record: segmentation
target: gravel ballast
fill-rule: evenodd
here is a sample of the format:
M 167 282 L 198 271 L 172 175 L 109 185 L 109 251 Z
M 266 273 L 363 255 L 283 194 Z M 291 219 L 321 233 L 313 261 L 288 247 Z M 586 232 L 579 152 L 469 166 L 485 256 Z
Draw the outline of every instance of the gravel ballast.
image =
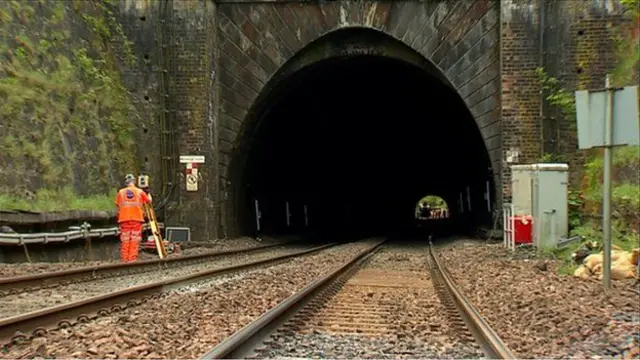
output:
M 0 298 L 0 319 L 24 313 L 79 300 L 90 297 L 130 287 L 187 275 L 202 271 L 226 267 L 251 262 L 298 252 L 308 248 L 304 246 L 291 246 L 287 247 L 277 247 L 246 253 L 227 255 L 213 258 L 206 262 L 165 269 L 161 268 L 153 268 L 146 272 L 120 276 L 101 280 L 85 282 L 13 295 L 8 295 Z
M 295 317 L 276 332 L 256 354 L 258 358 L 338 358 L 342 359 L 361 358 L 367 359 L 482 358 L 484 353 L 473 343 L 463 341 L 465 333 L 450 325 L 445 308 L 441 303 L 431 280 L 428 265 L 428 244 L 415 244 L 407 247 L 392 245 L 384 248 L 340 287 L 332 289 L 338 293 L 323 300 L 316 300 L 305 308 L 300 318 Z
M 440 255 L 459 287 L 518 358 L 554 358 L 631 357 L 632 348 L 637 347 L 640 340 L 640 296 L 631 290 L 634 281 L 614 281 L 612 290 L 606 295 L 601 282 L 581 279 L 557 273 L 556 269 L 559 264 L 554 261 L 538 258 L 529 252 L 520 249 L 514 258 L 500 245 L 488 245 L 470 242 L 439 249 Z
M 0 278 L 45 273 L 89 266 L 97 266 L 107 264 L 120 263 L 119 259 L 109 261 L 85 261 L 54 263 L 32 263 L 6 264 L 0 263 Z M 250 247 L 256 247 L 281 243 L 289 239 L 271 238 L 266 238 L 259 240 L 252 238 L 242 237 L 244 238 L 216 240 L 210 243 L 195 243 L 187 248 L 181 250 L 180 254 L 168 254 L 170 258 L 174 257 L 232 250 L 238 250 Z M 139 253 L 139 260 L 149 260 L 158 259 L 157 254 L 150 252 L 146 252 L 141 249 Z
M 87 324 L 80 324 L 70 329 L 63 329 L 49 332 L 46 336 L 34 339 L 30 344 L 13 346 L 7 353 L 1 354 L 1 358 L 28 358 L 43 357 L 66 358 L 197 358 L 211 349 L 214 345 L 297 291 L 318 276 L 340 265 L 373 243 L 369 241 L 343 245 L 281 263 L 270 267 L 251 270 L 189 285 L 177 291 L 167 292 L 161 299 L 128 309 L 120 313 L 99 318 Z

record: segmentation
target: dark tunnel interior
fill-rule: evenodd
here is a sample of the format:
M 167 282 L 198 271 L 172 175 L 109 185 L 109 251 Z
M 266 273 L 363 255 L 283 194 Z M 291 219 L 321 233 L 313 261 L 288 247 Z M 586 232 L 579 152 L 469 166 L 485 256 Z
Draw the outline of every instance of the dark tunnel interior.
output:
M 363 55 L 325 60 L 302 69 L 283 81 L 278 91 L 266 98 L 259 125 L 251 140 L 242 177 L 242 186 L 237 216 L 239 232 L 244 235 L 296 233 L 306 232 L 326 235 L 367 236 L 412 231 L 416 230 L 415 205 L 426 194 L 439 195 L 450 205 L 451 216 L 446 225 L 437 225 L 445 232 L 470 232 L 478 225 L 492 222 L 486 194 L 487 181 L 491 181 L 490 162 L 479 131 L 463 102 L 453 90 L 421 68 L 392 58 Z M 259 232 L 256 220 L 255 199 L 260 212 Z

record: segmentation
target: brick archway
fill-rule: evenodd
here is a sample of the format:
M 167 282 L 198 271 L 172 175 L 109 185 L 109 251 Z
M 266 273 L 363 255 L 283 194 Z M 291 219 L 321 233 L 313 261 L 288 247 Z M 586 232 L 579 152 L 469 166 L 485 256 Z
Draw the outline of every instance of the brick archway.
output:
M 343 54 L 351 44 L 363 51 L 379 51 L 383 55 L 403 60 L 427 70 L 455 89 L 473 116 L 484 141 L 492 166 L 495 188 L 500 189 L 500 159 L 499 54 L 498 27 L 499 9 L 489 1 L 471 1 L 451 4 L 445 2 L 427 4 L 410 2 L 357 4 L 353 3 L 293 4 L 283 3 L 219 4 L 219 62 L 220 68 L 218 152 L 221 199 L 226 199 L 224 214 L 234 214 L 232 203 L 241 184 L 233 184 L 245 161 L 237 155 L 246 152 L 252 134 L 260 123 L 256 116 L 260 111 L 261 101 L 276 89 L 278 83 L 296 70 L 320 60 Z M 368 39 L 351 38 L 337 47 L 335 40 L 336 34 L 367 29 Z M 228 219 L 222 219 L 222 223 L 233 223 Z

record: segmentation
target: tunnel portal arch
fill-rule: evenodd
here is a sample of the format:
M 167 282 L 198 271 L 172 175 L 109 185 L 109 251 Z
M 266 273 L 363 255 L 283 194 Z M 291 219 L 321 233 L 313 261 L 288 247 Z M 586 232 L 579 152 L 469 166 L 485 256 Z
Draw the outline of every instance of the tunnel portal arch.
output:
M 455 103 L 464 112 L 468 118 L 473 119 L 474 135 L 483 145 L 482 150 L 486 159 L 486 177 L 487 191 L 484 195 L 484 200 L 491 202 L 495 201 L 498 190 L 491 163 L 495 162 L 487 149 L 487 141 L 476 118 L 472 115 L 454 85 L 434 63 L 395 37 L 377 29 L 367 27 L 353 26 L 333 30 L 319 37 L 305 46 L 276 71 L 260 91 L 258 96 L 253 102 L 243 121 L 232 149 L 228 168 L 221 170 L 228 182 L 222 184 L 224 197 L 227 201 L 223 204 L 227 218 L 221 220 L 228 228 L 227 235 L 242 235 L 242 229 L 253 226 L 256 214 L 247 214 L 258 209 L 252 206 L 255 199 L 250 198 L 248 189 L 250 185 L 246 180 L 254 145 L 258 134 L 273 110 L 273 104 L 290 96 L 292 91 L 301 83 L 307 81 L 311 73 L 328 64 L 346 59 L 367 57 L 384 58 L 419 69 L 429 76 L 437 80 L 455 95 Z M 442 196 L 450 204 L 454 204 L 459 194 L 462 204 L 465 200 L 463 192 L 454 192 L 450 191 Z M 416 201 L 408 196 L 398 200 L 398 204 Z M 286 202 L 286 211 L 289 212 L 289 202 Z M 460 213 L 464 213 L 463 205 Z M 467 201 L 472 201 L 470 196 Z

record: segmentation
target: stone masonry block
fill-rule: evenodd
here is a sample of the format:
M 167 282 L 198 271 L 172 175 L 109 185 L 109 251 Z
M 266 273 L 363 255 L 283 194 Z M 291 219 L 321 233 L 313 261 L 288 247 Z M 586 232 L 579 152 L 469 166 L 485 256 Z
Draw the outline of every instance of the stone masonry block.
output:
M 483 18 L 476 22 L 471 29 L 457 45 L 442 58 L 444 59 L 437 64 L 442 68 L 451 68 L 453 64 L 457 63 L 469 53 L 476 46 L 487 48 L 492 48 L 498 41 L 499 35 L 499 31 L 496 27 L 498 23 L 498 9 L 493 9 L 486 12 Z M 491 37 L 492 42 L 488 44 L 483 44 L 482 40 L 487 37 Z

